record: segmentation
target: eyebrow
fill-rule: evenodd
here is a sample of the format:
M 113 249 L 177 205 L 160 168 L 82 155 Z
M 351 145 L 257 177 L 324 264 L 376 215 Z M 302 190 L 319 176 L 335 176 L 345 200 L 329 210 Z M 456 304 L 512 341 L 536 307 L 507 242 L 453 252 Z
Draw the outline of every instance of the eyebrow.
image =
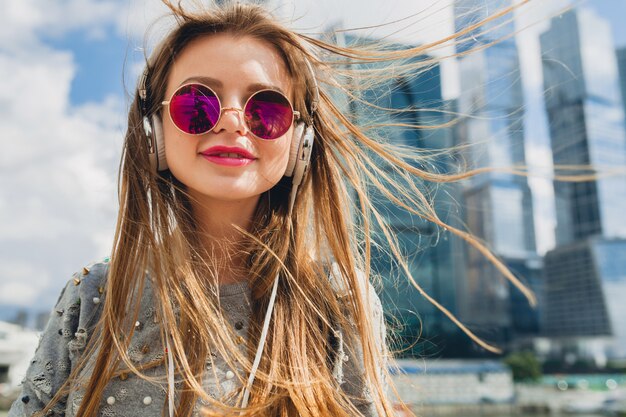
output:
M 211 77 L 205 76 L 193 76 L 188 78 L 181 82 L 179 86 L 193 82 L 199 82 L 207 85 L 214 88 L 219 89 L 223 88 L 223 83 L 219 80 Z M 280 92 L 287 97 L 288 97 L 287 93 L 281 88 L 277 86 L 269 84 L 261 83 L 254 83 L 247 86 L 247 92 L 251 93 L 257 91 L 266 89 L 275 90 Z

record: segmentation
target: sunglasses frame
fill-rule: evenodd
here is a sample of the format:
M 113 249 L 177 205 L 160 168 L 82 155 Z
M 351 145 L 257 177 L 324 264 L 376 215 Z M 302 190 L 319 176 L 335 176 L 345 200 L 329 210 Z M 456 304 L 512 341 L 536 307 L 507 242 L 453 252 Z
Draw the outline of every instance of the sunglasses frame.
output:
M 292 103 L 286 95 L 280 91 L 275 89 L 263 89 L 255 91 L 249 96 L 244 104 L 243 108 L 231 107 L 223 107 L 219 95 L 210 87 L 208 85 L 196 82 L 191 82 L 179 86 L 171 95 L 169 99 L 161 102 L 162 106 L 167 106 L 168 108 L 167 112 L 173 125 L 181 132 L 188 135 L 197 136 L 205 134 L 213 131 L 220 121 L 224 112 L 229 110 L 233 110 L 242 113 L 242 117 L 249 133 L 257 139 L 265 141 L 270 141 L 278 139 L 284 135 L 284 134 L 276 138 L 268 139 L 259 137 L 253 133 L 245 116 L 245 110 L 250 100 L 259 93 L 269 91 L 277 93 L 284 97 L 288 104 L 292 114 L 292 119 L 290 129 L 293 125 L 294 121 L 299 120 L 301 116 L 299 111 L 294 110 Z M 206 131 L 199 133 L 190 133 L 183 130 L 174 122 L 171 112 L 170 104 L 175 95 L 183 88 L 193 85 L 201 86 L 211 91 L 215 96 L 218 102 L 220 111 L 218 118 L 212 128 Z

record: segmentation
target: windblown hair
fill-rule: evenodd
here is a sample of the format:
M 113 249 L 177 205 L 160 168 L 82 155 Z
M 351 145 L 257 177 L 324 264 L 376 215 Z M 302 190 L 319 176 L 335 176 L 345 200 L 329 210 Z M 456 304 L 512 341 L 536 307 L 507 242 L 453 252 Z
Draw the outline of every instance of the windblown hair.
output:
M 380 416 L 394 416 L 392 404 L 383 390 L 385 376 L 378 373 L 384 352 L 377 348 L 369 306 L 367 286 L 359 276 L 370 277 L 371 229 L 376 227 L 388 241 L 391 251 L 413 285 L 475 339 L 447 310 L 421 290 L 404 261 L 393 235 L 369 197 L 372 189 L 404 209 L 466 240 L 491 260 L 498 269 L 521 288 L 514 276 L 476 238 L 441 221 L 418 184 L 456 181 L 476 174 L 472 171 L 441 174 L 421 168 L 438 156 L 383 141 L 364 127 L 359 127 L 333 99 L 339 95 L 366 105 L 355 91 L 368 89 L 403 74 L 408 77 L 437 63 L 434 59 L 413 60 L 439 44 L 401 49 L 386 48 L 376 44 L 345 47 L 301 34 L 282 26 L 260 6 L 236 3 L 190 11 L 164 0 L 178 22 L 150 60 L 148 83 L 150 114 L 162 111 L 160 104 L 164 98 L 167 79 L 177 55 L 194 39 L 219 33 L 253 37 L 270 44 L 281 54 L 294 87 L 294 106 L 306 120 L 312 120 L 316 134 L 310 169 L 300 188 L 292 215 L 288 215 L 289 182 L 284 180 L 261 196 L 250 231 L 239 230 L 245 238 L 242 249 L 247 255 L 247 275 L 252 289 L 253 307 L 247 354 L 241 354 L 232 331 L 227 331 L 219 303 L 217 265 L 203 253 L 190 195 L 170 171 L 152 172 L 147 143 L 142 127 L 142 108 L 137 94 L 130 108 L 119 181 L 120 208 L 109 270 L 102 316 L 84 356 L 98 352 L 91 378 L 84 382 L 87 392 L 77 415 L 92 416 L 97 412 L 104 388 L 123 366 L 143 378 L 148 379 L 127 356 L 146 276 L 149 271 L 163 328 L 162 337 L 165 346 L 166 332 L 170 332 L 176 373 L 184 380 L 175 415 L 190 416 L 198 397 L 208 402 L 207 415 L 231 415 L 240 410 L 225 401 L 211 398 L 202 388 L 202 379 L 209 350 L 216 350 L 231 364 L 238 362 L 249 372 L 275 275 L 280 274 L 278 293 L 265 350 L 244 416 L 352 416 L 361 415 L 334 379 L 329 364 L 332 348 L 328 341 L 337 326 L 345 332 L 349 348 L 363 350 L 365 379 Z M 309 60 L 321 89 L 318 109 L 312 117 L 310 110 L 314 83 L 304 61 Z M 334 261 L 339 268 L 340 286 L 348 290 L 340 297 L 328 278 L 328 270 Z M 439 43 L 463 36 L 485 22 L 481 22 Z M 490 17 L 489 21 L 510 12 L 508 8 Z M 85 361 L 73 371 L 71 379 L 76 377 Z M 245 384 L 246 374 L 237 376 Z

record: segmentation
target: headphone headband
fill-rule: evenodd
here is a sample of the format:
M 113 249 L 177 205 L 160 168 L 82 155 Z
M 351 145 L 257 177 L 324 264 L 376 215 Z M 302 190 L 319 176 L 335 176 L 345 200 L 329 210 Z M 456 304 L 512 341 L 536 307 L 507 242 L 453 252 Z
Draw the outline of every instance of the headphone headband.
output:
M 311 119 L 309 125 L 313 125 L 313 117 L 317 109 L 319 103 L 320 97 L 319 89 L 317 81 L 314 70 L 310 61 L 306 56 L 303 56 L 308 69 L 313 84 L 313 88 L 314 94 L 312 102 L 310 104 L 310 115 Z

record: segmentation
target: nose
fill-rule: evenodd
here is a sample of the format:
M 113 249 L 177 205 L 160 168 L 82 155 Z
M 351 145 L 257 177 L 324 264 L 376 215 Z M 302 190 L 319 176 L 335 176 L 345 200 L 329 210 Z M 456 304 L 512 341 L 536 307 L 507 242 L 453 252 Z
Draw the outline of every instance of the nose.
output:
M 216 134 L 222 131 L 227 132 L 237 133 L 244 137 L 248 132 L 243 109 L 236 107 L 224 107 L 221 111 L 221 115 L 213 130 Z

